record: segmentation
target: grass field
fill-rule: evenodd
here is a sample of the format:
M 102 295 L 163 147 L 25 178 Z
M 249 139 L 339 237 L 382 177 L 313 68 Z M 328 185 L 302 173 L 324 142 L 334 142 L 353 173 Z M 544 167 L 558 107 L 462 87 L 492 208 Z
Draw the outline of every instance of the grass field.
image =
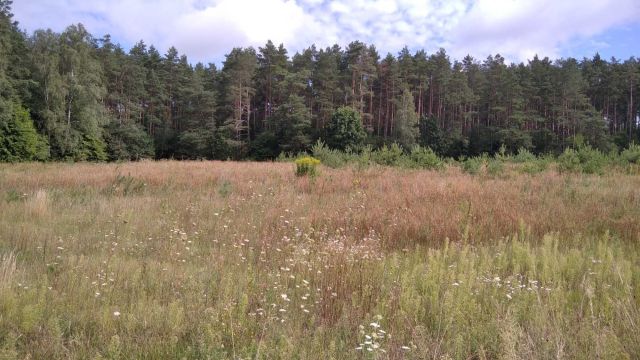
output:
M 168 161 L 119 164 L 0 164 L 0 359 L 128 359 L 139 358 L 346 359 L 497 359 L 565 358 L 570 359 L 639 359 L 640 351 L 640 176 L 613 174 L 602 176 L 559 174 L 552 169 L 533 176 L 506 171 L 502 176 L 468 175 L 453 167 L 438 172 L 377 167 L 322 169 L 317 177 L 296 177 L 292 163 L 179 162 Z

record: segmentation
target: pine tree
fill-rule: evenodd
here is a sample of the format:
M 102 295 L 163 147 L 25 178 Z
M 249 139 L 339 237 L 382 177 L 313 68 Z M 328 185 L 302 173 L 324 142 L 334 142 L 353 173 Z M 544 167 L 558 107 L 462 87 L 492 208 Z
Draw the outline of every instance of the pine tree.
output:
M 224 120 L 224 126 L 228 132 L 228 143 L 234 150 L 236 156 L 241 156 L 246 152 L 246 147 L 250 141 L 251 137 L 251 123 L 252 119 L 255 115 L 254 108 L 255 110 L 254 101 L 255 89 L 253 80 L 257 66 L 257 57 L 254 49 L 250 48 L 245 49 L 235 48 L 227 55 L 221 72 L 220 91 L 220 118 Z

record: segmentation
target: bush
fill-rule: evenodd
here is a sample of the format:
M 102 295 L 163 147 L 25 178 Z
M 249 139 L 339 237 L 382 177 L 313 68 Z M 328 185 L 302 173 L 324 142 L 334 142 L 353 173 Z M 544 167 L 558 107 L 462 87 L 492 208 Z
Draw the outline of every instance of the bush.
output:
M 547 159 L 538 159 L 534 161 L 529 161 L 522 164 L 523 165 L 519 168 L 522 173 L 533 174 L 539 173 L 545 171 L 548 167 L 551 161 Z
M 487 164 L 487 173 L 492 176 L 496 176 L 501 175 L 504 169 L 504 163 L 501 161 L 497 159 L 490 159 Z
M 296 167 L 296 176 L 304 176 L 308 175 L 313 177 L 317 175 L 317 166 L 322 162 L 315 158 L 308 156 L 300 158 L 295 161 Z
M 571 148 L 567 148 L 558 158 L 558 167 L 561 172 L 581 172 L 581 165 L 580 158 L 577 151 Z
M 412 167 L 428 169 L 441 169 L 443 166 L 443 162 L 440 158 L 434 151 L 427 147 L 426 148 L 417 146 L 414 147 L 409 155 Z
M 471 174 L 475 174 L 479 173 L 482 167 L 483 163 L 483 159 L 479 157 L 473 157 L 467 159 L 462 162 L 462 168 L 464 172 Z
M 344 153 L 338 150 L 327 147 L 322 140 L 318 140 L 315 145 L 312 146 L 312 153 L 314 157 L 320 160 L 323 164 L 332 168 L 336 168 L 345 165 Z
M 520 148 L 517 154 L 513 157 L 513 161 L 517 163 L 522 163 L 536 161 L 537 157 L 535 155 L 525 148 Z
M 601 174 L 604 172 L 604 168 L 607 163 L 607 158 L 602 152 L 588 145 L 586 146 L 582 146 L 578 148 L 578 153 L 582 167 L 582 172 L 589 174 Z
M 604 172 L 604 168 L 607 163 L 607 158 L 603 153 L 596 149 L 594 149 L 588 145 L 580 145 L 577 150 L 568 147 L 558 158 L 559 166 L 559 170 L 565 172 L 582 172 L 588 174 L 601 174 Z
M 379 165 L 394 166 L 400 165 L 400 163 L 403 157 L 403 150 L 398 144 L 394 143 L 389 148 L 386 144 L 380 149 L 372 153 L 372 160 Z
M 640 164 L 640 145 L 634 144 L 636 143 L 631 143 L 628 148 L 624 150 L 621 154 L 621 158 L 627 163 L 632 164 Z

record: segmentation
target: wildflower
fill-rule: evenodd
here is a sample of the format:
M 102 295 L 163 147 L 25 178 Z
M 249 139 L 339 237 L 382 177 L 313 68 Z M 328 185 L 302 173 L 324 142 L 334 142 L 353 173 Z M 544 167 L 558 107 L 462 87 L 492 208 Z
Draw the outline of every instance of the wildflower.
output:
M 122 314 L 118 311 L 114 311 L 113 314 L 114 316 L 118 317 Z

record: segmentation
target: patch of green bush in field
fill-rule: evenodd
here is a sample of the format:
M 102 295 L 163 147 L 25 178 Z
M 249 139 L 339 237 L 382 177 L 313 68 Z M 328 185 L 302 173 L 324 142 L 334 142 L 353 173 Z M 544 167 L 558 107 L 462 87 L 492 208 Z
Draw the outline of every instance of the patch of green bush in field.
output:
M 513 156 L 513 161 L 517 163 L 525 163 L 534 162 L 538 159 L 535 154 L 534 154 L 525 148 L 520 148 L 517 154 Z
M 496 176 L 500 176 L 503 174 L 504 168 L 504 162 L 496 158 L 491 158 L 487 163 L 486 169 L 488 174 L 495 177 Z
M 337 168 L 345 164 L 345 153 L 339 150 L 329 148 L 322 140 L 318 140 L 311 150 L 313 157 L 318 159 L 326 166 L 333 168 Z
M 628 163 L 629 164 L 633 164 L 640 165 L 640 145 L 633 143 L 631 144 L 630 144 L 628 148 L 623 151 L 622 152 L 620 156 L 622 160 Z
M 409 155 L 409 159 L 411 160 L 412 167 L 418 168 L 429 169 L 442 169 L 444 166 L 444 162 L 434 151 L 429 148 L 419 147 L 414 147 Z
M 604 172 L 605 166 L 611 163 L 607 156 L 600 151 L 588 145 L 583 145 L 576 148 L 578 149 L 568 148 L 558 157 L 559 170 L 563 172 L 581 172 L 587 174 L 603 174 Z
M 640 145 L 633 144 L 619 153 L 616 151 L 606 154 L 588 145 L 580 145 L 574 148 L 568 148 L 557 157 L 551 154 L 536 155 L 526 148 L 520 148 L 516 154 L 508 154 L 503 146 L 499 152 L 492 156 L 486 154 L 476 157 L 463 158 L 458 160 L 441 158 L 438 154 L 428 147 L 415 146 L 408 150 L 395 143 L 375 149 L 368 145 L 358 149 L 349 149 L 344 150 L 332 149 L 320 140 L 310 149 L 312 156 L 320 160 L 322 164 L 332 168 L 338 168 L 343 166 L 354 165 L 361 169 L 374 165 L 399 167 L 411 169 L 418 169 L 441 170 L 452 164 L 460 167 L 465 173 L 474 174 L 486 174 L 492 176 L 499 176 L 508 171 L 513 171 L 529 174 L 536 174 L 548 170 L 552 164 L 557 164 L 557 169 L 561 172 L 593 174 L 603 175 L 607 170 L 618 168 L 633 172 L 640 167 Z M 292 154 L 281 154 L 278 161 L 293 161 L 301 156 L 305 156 L 304 152 L 296 157 Z
M 472 174 L 479 174 L 482 169 L 484 162 L 483 158 L 479 157 L 472 157 L 466 159 L 461 162 L 462 168 L 462 169 L 465 173 Z
M 380 165 L 389 166 L 400 166 L 404 156 L 403 149 L 399 145 L 394 143 L 390 146 L 385 145 L 380 149 L 372 153 L 372 158 L 374 162 Z

